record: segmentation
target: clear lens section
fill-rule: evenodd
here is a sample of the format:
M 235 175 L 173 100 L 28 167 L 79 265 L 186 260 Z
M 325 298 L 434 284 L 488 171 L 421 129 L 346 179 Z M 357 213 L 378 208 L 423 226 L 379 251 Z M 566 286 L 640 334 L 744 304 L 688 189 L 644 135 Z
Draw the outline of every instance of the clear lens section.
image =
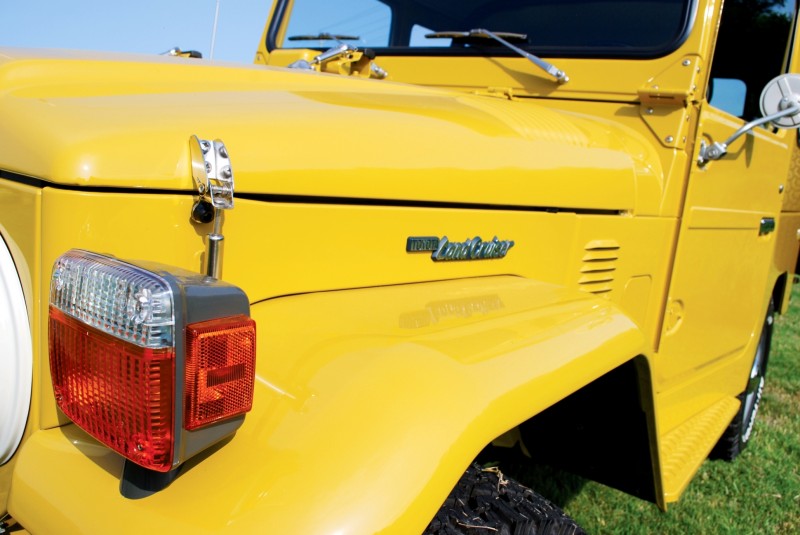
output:
M 52 272 L 50 303 L 59 310 L 100 330 L 121 339 L 146 348 L 165 348 L 174 346 L 174 323 L 172 290 L 164 279 L 152 273 L 115 259 L 79 250 L 73 250 L 61 256 L 56 262 Z

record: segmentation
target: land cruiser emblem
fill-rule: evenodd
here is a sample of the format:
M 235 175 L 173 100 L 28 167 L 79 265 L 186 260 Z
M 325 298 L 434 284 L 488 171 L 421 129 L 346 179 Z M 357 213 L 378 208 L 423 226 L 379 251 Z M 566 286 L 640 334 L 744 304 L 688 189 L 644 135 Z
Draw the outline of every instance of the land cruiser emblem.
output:
M 431 252 L 431 258 L 435 261 L 447 261 L 497 259 L 505 257 L 510 248 L 514 246 L 515 242 L 508 240 L 499 240 L 496 236 L 490 241 L 484 241 L 479 237 L 468 239 L 463 242 L 452 242 L 445 236 L 443 237 L 408 237 L 406 251 L 410 253 L 423 252 Z

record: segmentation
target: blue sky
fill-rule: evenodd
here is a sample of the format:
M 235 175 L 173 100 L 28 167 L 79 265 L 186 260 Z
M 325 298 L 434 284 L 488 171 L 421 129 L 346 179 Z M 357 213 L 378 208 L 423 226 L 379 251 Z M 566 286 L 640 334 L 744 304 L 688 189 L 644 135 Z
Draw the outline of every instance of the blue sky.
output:
M 139 0 L 122 2 L 111 0 L 0 0 L 0 46 L 46 47 L 149 53 L 160 53 L 175 46 L 202 51 L 204 58 L 209 58 L 213 23 L 218 0 Z M 219 0 L 220 9 L 214 54 L 214 59 L 231 61 L 252 62 L 272 0 Z

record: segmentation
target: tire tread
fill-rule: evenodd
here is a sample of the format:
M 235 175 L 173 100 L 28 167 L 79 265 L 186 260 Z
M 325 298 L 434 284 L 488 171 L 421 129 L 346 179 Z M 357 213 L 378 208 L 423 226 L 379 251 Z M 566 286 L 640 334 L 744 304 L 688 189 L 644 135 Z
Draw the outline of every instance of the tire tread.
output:
M 586 535 L 583 530 L 559 508 L 540 495 L 504 475 L 497 468 L 483 469 L 474 464 L 469 467 L 425 531 L 424 535 L 481 535 L 485 534 L 516 535 Z

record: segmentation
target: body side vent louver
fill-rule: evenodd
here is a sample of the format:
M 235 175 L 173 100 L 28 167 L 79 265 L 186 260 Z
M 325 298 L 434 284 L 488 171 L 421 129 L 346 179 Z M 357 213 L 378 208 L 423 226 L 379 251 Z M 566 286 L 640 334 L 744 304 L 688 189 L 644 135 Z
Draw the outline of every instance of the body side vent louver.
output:
M 592 240 L 584 247 L 585 253 L 582 259 L 578 284 L 581 291 L 602 295 L 612 291 L 617 262 L 619 258 L 620 245 L 615 240 Z

